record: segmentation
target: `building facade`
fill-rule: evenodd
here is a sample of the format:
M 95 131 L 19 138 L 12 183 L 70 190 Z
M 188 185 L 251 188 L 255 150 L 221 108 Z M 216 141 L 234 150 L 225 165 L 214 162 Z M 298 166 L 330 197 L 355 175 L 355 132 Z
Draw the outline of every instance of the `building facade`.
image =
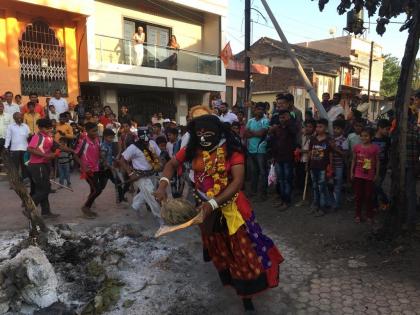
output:
M 384 59 L 382 53 L 382 47 L 378 44 L 362 38 L 348 35 L 350 36 L 345 36 L 301 43 L 298 45 L 336 54 L 340 56 L 350 58 L 350 65 L 357 70 L 349 74 L 349 82 L 356 80 L 355 85 L 359 85 L 363 94 L 367 94 L 369 83 L 369 69 L 371 48 L 373 48 L 372 53 L 372 67 L 370 85 L 371 93 L 372 97 L 379 96 L 380 90 L 380 86 L 383 74 L 383 67 Z
M 60 89 L 63 95 L 71 99 L 75 99 L 79 93 L 79 60 L 80 46 L 86 30 L 86 18 L 94 12 L 93 0 L 69 0 L 65 1 L 43 0 L 10 0 L 0 2 L 0 89 L 2 93 L 9 90 L 23 96 L 23 101 L 27 102 L 27 97 L 30 92 L 37 92 L 42 103 L 43 98 L 51 96 L 56 89 Z
M 94 1 L 94 14 L 87 19 L 87 34 L 84 48 L 87 52 L 88 60 L 82 60 L 86 65 L 80 76 L 82 94 L 92 101 L 99 101 L 101 104 L 111 106 L 115 112 L 119 106 L 126 105 L 140 123 L 147 122 L 153 113 L 162 112 L 166 117 L 175 118 L 181 123 L 185 123 L 189 106 L 208 103 L 209 91 L 225 92 L 225 71 L 219 57 L 222 45 L 224 20 L 227 10 L 227 2 L 222 0 L 206 0 L 196 1 L 172 0 L 134 1 L 120 0 L 106 1 Z M 142 49 L 143 56 L 139 65 L 135 44 L 132 40 L 133 34 L 141 25 L 145 34 L 145 42 Z M 169 39 L 174 35 L 180 49 L 168 48 Z
M 235 105 L 241 107 L 245 107 L 245 76 L 244 63 L 240 61 L 233 57 L 229 62 L 229 63 L 226 69 L 226 92 L 222 92 L 221 95 L 222 100 L 230 106 L 234 106 Z M 269 67 L 259 64 L 251 64 L 251 75 L 268 75 L 270 71 Z
M 295 100 L 295 104 L 300 110 L 304 111 L 315 107 L 307 92 L 304 85 L 289 56 L 284 45 L 279 41 L 269 38 L 264 37 L 255 42 L 251 47 L 251 56 L 253 63 L 263 64 L 269 66 L 270 70 L 268 75 L 253 74 L 252 79 L 252 100 L 256 102 L 268 102 L 272 105 L 275 100 L 278 93 L 290 93 L 294 95 Z M 360 92 L 360 88 L 353 84 L 358 84 L 356 79 L 349 83 L 346 73 L 357 72 L 349 63 L 349 58 L 332 53 L 322 52 L 318 50 L 295 45 L 291 45 L 305 72 L 314 87 L 319 99 L 321 99 L 323 93 L 328 92 L 331 96 L 336 92 L 340 91 L 343 84 L 347 83 L 353 94 Z M 343 106 L 348 107 L 351 97 L 344 97 Z M 241 58 L 242 52 L 236 57 Z
M 140 1 L 118 0 L 68 0 L 64 1 L 48 0 L 11 0 L 0 2 L 0 74 L 0 91 L 12 91 L 16 94 L 22 94 L 26 103 L 29 92 L 35 91 L 40 95 L 40 101 L 44 104 L 44 98 L 52 96 L 55 89 L 60 89 L 69 102 L 75 102 L 77 96 L 81 95 L 91 104 L 98 103 L 103 106 L 108 105 L 117 113 L 120 105 L 127 105 L 137 120 L 142 123 L 148 121 L 152 113 L 161 112 L 167 117 L 174 118 L 184 124 L 189 106 L 209 103 L 210 91 L 225 92 L 225 70 L 219 56 L 223 41 L 223 29 L 227 8 L 227 1 L 221 0 L 150 0 Z M 142 63 L 137 62 L 138 49 L 132 39 L 134 33 L 141 25 L 145 33 L 145 41 L 142 48 Z M 168 48 L 172 36 L 176 37 L 179 48 Z

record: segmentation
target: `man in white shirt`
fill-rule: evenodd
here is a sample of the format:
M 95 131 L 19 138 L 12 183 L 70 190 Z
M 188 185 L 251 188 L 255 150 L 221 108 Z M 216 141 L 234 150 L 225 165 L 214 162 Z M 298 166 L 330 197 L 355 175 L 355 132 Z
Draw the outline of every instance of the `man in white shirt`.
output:
M 55 92 L 54 96 L 55 97 L 50 100 L 49 105 L 54 105 L 56 111 L 58 115 L 60 114 L 68 111 L 68 105 L 66 99 L 62 98 L 61 93 L 61 91 L 57 89 Z
M 232 122 L 237 122 L 238 120 L 237 116 L 232 112 L 230 111 L 228 111 L 228 104 L 224 102 L 219 107 L 219 113 L 220 113 L 219 117 L 222 122 L 226 122 L 230 124 L 234 123 Z
M 366 119 L 368 116 L 368 115 L 370 104 L 367 94 L 366 96 L 365 94 L 361 96 L 361 105 L 360 103 L 357 107 L 357 110 L 362 113 L 362 118 Z
M 11 116 L 16 112 L 20 112 L 20 108 L 18 104 L 13 103 L 13 93 L 9 91 L 7 91 L 4 96 L 5 96 L 6 101 L 2 104 L 4 104 L 4 112 L 10 115 Z
M 340 103 L 341 99 L 341 95 L 338 93 L 334 93 L 331 107 L 327 113 L 330 123 L 334 122 L 337 118 L 340 115 L 344 114 L 344 109 L 342 105 Z
M 26 167 L 24 163 L 24 155 L 27 150 L 28 144 L 28 138 L 30 134 L 30 128 L 23 121 L 23 115 L 19 112 L 13 113 L 13 118 L 14 122 L 10 124 L 7 128 L 5 144 L 5 148 L 10 150 L 10 155 L 13 162 L 15 166 L 19 171 L 21 178 L 22 179 L 26 177 Z
M 0 102 L 0 154 L 4 148 L 6 135 L 7 128 L 8 126 L 11 122 L 11 116 L 8 114 L 4 112 L 4 104 Z
M 148 204 L 153 214 L 160 219 L 160 206 L 157 202 L 154 196 L 155 186 L 152 180 L 153 176 L 156 172 L 156 166 L 154 161 L 159 161 L 158 156 L 160 155 L 155 151 L 155 147 L 151 145 L 147 128 L 139 128 L 138 135 L 139 139 L 135 144 L 131 144 L 122 154 L 122 160 L 121 158 L 122 166 L 131 178 L 137 178 L 134 184 L 135 187 L 138 188 L 139 192 L 133 199 L 132 204 L 132 208 L 137 211 L 139 211 L 142 205 Z M 131 161 L 132 168 L 128 165 Z

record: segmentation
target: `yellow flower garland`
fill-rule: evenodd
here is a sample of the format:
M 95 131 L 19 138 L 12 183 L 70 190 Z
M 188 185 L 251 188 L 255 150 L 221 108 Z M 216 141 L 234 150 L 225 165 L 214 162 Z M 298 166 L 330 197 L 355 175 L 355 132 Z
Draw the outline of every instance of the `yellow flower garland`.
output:
M 218 147 L 216 151 L 216 158 L 214 162 L 211 159 L 210 153 L 207 151 L 203 151 L 204 172 L 208 175 L 212 177 L 214 183 L 213 187 L 209 189 L 206 193 L 207 197 L 212 198 L 216 196 L 227 186 L 228 182 L 227 174 L 225 164 L 225 153 L 223 147 Z
M 143 153 L 145 157 L 148 162 L 153 168 L 156 171 L 160 170 L 160 162 L 156 155 L 152 153 L 153 157 L 153 160 L 152 158 L 147 150 L 144 150 Z

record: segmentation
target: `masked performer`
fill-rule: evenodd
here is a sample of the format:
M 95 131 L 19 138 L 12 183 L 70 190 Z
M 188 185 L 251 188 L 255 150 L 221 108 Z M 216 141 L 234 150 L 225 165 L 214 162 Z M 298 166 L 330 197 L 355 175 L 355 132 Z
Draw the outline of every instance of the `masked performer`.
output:
M 262 233 L 261 227 L 257 224 L 249 201 L 241 190 L 244 180 L 244 158 L 240 144 L 235 139 L 228 126 L 224 125 L 217 116 L 205 114 L 192 119 L 189 126 L 190 139 L 187 146 L 179 151 L 165 166 L 158 190 L 155 195 L 158 201 L 166 200 L 166 189 L 171 178 L 180 165 L 191 165 L 190 177 L 193 182 L 198 209 L 204 213 L 205 220 L 200 226 L 202 236 L 204 257 L 205 261 L 212 261 L 218 272 L 223 285 L 230 285 L 234 287 L 238 295 L 242 297 L 244 306 L 246 311 L 254 309 L 251 298 L 255 294 L 278 285 L 279 279 L 279 264 L 284 260 L 279 251 L 270 239 Z M 192 113 L 191 117 L 197 116 Z
M 161 152 L 156 152 L 158 149 L 154 142 L 149 141 L 149 134 L 147 128 L 140 128 L 138 131 L 138 141 L 131 145 L 122 153 L 121 164 L 124 169 L 128 174 L 135 187 L 139 190 L 138 194 L 133 198 L 132 207 L 134 210 L 139 211 L 142 205 L 148 204 L 152 212 L 156 217 L 160 218 L 160 206 L 155 199 L 153 195 L 155 187 L 152 179 L 155 173 L 160 170 L 160 162 L 158 156 Z

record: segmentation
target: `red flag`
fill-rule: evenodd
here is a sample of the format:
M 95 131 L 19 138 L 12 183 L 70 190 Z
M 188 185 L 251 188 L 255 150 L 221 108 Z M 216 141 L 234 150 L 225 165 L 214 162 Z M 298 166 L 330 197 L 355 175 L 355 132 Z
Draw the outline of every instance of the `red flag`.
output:
M 230 44 L 230 42 L 228 42 L 222 50 L 220 54 L 220 57 L 223 62 L 226 68 L 229 62 L 229 61 L 232 57 L 233 56 Z

